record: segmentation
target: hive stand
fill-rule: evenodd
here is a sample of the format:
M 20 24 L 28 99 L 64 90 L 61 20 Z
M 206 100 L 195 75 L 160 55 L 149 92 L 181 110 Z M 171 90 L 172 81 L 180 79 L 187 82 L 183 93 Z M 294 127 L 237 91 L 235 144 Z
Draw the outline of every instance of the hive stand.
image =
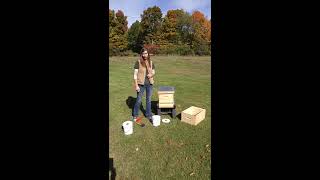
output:
M 159 107 L 159 102 L 157 105 L 157 113 L 158 115 L 167 114 L 171 114 L 171 117 L 174 118 L 176 117 L 176 108 L 175 104 L 174 107 L 170 108 L 163 108 Z

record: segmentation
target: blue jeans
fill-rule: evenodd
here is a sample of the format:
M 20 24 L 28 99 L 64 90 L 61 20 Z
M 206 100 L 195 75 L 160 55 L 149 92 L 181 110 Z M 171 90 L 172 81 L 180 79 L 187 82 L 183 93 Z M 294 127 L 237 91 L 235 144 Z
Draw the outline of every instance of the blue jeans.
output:
M 137 92 L 137 98 L 134 106 L 133 113 L 133 117 L 138 117 L 139 113 L 139 109 L 141 104 L 142 97 L 144 93 L 145 89 L 146 91 L 146 112 L 145 116 L 148 118 L 150 118 L 152 117 L 151 106 L 151 99 L 153 86 L 152 84 L 140 85 L 139 83 L 140 92 Z

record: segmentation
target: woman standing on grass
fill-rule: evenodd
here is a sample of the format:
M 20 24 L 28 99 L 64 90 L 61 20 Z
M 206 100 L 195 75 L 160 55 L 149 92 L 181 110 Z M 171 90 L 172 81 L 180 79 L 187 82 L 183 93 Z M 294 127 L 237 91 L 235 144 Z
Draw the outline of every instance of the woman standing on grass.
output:
M 152 116 L 151 107 L 151 99 L 154 81 L 153 77 L 155 74 L 155 67 L 153 63 L 150 59 L 150 56 L 147 50 L 148 49 L 142 48 L 139 60 L 137 60 L 134 66 L 134 85 L 135 89 L 137 92 L 137 97 L 133 110 L 133 117 L 134 121 L 140 125 L 144 126 L 144 125 L 141 121 L 141 119 L 137 119 L 139 113 L 139 109 L 141 104 L 142 97 L 144 93 L 145 89 L 146 91 L 146 113 L 145 115 L 150 121 Z

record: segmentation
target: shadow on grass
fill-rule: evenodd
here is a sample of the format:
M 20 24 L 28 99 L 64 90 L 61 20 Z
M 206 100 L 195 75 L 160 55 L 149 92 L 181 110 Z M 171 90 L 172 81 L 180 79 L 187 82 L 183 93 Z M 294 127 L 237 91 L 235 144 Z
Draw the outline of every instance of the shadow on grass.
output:
M 180 112 L 177 116 L 176 114 L 176 118 L 180 120 L 181 122 L 181 114 Z
M 128 107 L 128 108 L 132 110 L 131 113 L 132 116 L 133 114 L 133 108 L 135 104 L 136 100 L 137 99 L 131 96 L 130 96 L 126 99 L 126 103 Z M 151 112 L 154 114 L 158 113 L 157 112 L 157 103 L 159 102 L 155 101 L 151 101 Z M 143 106 L 141 102 L 140 109 L 144 116 L 146 116 L 145 113 L 146 115 L 146 111 Z
M 109 158 L 109 173 L 111 170 L 111 180 L 115 180 L 116 178 L 116 170 L 113 165 L 113 158 Z

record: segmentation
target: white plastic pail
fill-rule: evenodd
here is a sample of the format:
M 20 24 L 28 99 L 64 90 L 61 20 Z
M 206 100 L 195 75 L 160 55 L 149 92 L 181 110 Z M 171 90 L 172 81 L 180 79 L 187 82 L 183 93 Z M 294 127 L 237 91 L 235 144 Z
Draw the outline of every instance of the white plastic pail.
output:
M 131 121 L 126 121 L 122 124 L 124 132 L 125 135 L 129 135 L 133 133 L 133 122 Z
M 161 119 L 160 115 L 154 115 L 153 114 L 152 119 L 153 126 L 159 126 L 161 121 Z

